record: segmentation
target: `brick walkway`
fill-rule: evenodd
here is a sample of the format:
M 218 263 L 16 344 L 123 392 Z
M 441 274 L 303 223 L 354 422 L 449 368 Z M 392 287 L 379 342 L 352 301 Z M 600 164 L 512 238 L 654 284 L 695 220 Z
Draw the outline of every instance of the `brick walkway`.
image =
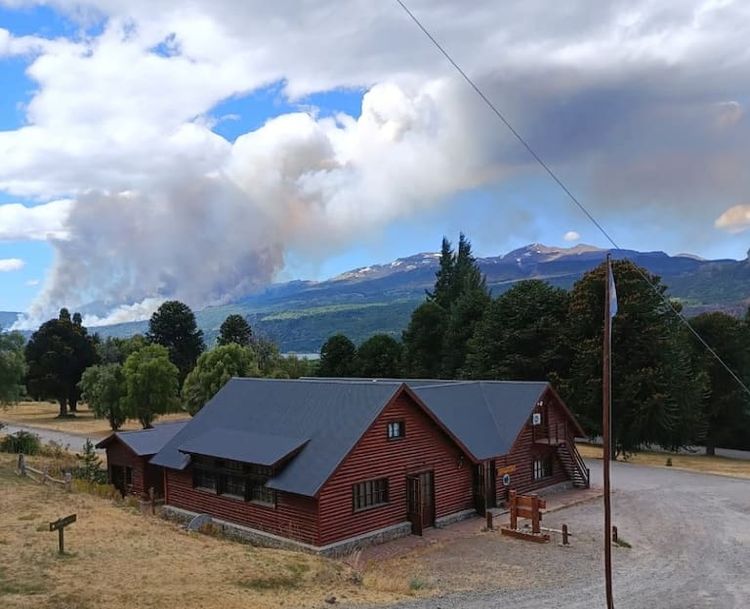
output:
M 430 528 L 425 530 L 423 536 L 412 535 L 374 546 L 370 546 L 344 559 L 347 564 L 361 568 L 372 562 L 378 562 L 400 557 L 422 548 L 426 548 L 438 543 L 447 543 L 472 537 L 480 533 L 486 525 L 486 519 L 477 515 L 467 520 L 459 522 L 443 528 Z M 568 507 L 600 497 L 602 493 L 601 488 L 594 487 L 587 489 L 571 489 L 550 494 L 544 496 L 547 503 L 546 513 L 557 511 Z M 496 527 L 508 522 L 504 515 L 508 511 L 501 508 L 493 511 Z

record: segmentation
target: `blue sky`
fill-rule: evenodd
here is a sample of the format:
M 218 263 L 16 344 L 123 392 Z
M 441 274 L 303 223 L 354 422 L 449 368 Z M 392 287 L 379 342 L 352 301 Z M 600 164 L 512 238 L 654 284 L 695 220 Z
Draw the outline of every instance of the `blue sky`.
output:
M 0 310 L 53 310 L 80 297 L 136 309 L 157 298 L 180 297 L 200 307 L 278 279 L 325 278 L 356 267 L 438 248 L 441 236 L 466 232 L 479 255 L 496 255 L 535 241 L 565 247 L 580 242 L 606 247 L 606 241 L 433 52 L 399 17 L 362 2 L 351 6 L 359 13 L 328 23 L 325 3 L 299 11 L 197 1 L 192 12 L 154 14 L 144 1 L 113 10 L 108 3 L 88 0 L 67 14 L 29 1 L 12 8 L 0 4 L 0 147 L 8 161 L 0 171 L 0 231 L 0 262 L 13 260 L 0 275 Z M 738 21 L 731 8 L 678 2 L 654 13 L 644 0 L 628 15 L 575 3 L 567 15 L 546 12 L 543 3 L 510 3 L 509 12 L 518 11 L 515 34 L 548 50 L 527 56 L 511 43 L 494 49 L 492 3 L 478 3 L 472 14 L 450 19 L 454 6 L 418 5 L 422 15 L 536 148 L 625 248 L 737 258 L 747 255 L 750 218 L 746 106 L 750 99 L 747 67 L 720 61 L 742 50 L 743 31 L 722 32 L 722 26 Z M 652 27 L 663 28 L 663 48 L 655 49 L 648 38 Z M 69 215 L 47 204 L 71 198 Z M 151 232 L 142 225 L 146 216 L 166 224 Z M 9 204 L 39 209 L 36 217 Z M 624 19 L 631 25 L 625 36 L 620 29 Z M 604 48 L 611 63 L 601 67 Z

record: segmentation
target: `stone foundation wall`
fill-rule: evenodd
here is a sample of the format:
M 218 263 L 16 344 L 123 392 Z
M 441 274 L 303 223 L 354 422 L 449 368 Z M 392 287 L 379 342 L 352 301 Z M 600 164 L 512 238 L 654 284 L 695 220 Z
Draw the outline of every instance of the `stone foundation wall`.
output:
M 224 537 L 253 545 L 273 548 L 308 552 L 329 557 L 339 557 L 347 555 L 361 548 L 382 543 L 411 534 L 411 524 L 407 522 L 398 524 L 339 542 L 319 547 L 292 540 L 237 524 L 217 519 L 212 517 L 210 522 L 214 530 Z M 200 514 L 193 512 L 167 505 L 161 508 L 161 516 L 184 525 Z

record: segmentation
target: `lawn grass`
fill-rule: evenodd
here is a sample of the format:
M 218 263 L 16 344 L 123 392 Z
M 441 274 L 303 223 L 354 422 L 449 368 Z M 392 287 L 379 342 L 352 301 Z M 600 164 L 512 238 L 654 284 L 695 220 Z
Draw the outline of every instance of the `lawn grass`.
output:
M 105 437 L 111 433 L 107 420 L 95 418 L 92 411 L 87 408 L 85 404 L 79 404 L 76 416 L 67 418 L 57 418 L 60 409 L 56 403 L 44 402 L 21 402 L 17 404 L 0 408 L 0 421 L 10 424 L 23 425 L 45 429 L 76 434 L 97 439 Z M 155 423 L 185 419 L 189 416 L 184 413 L 163 415 L 157 419 Z M 142 428 L 137 420 L 128 420 L 122 428 L 124 430 L 134 430 Z
M 641 465 L 667 467 L 667 459 L 671 459 L 671 468 L 676 469 L 711 474 L 750 479 L 750 461 L 714 456 L 709 456 L 696 454 L 692 455 L 644 451 L 631 454 L 627 459 L 619 458 L 620 461 Z M 602 450 L 601 446 L 579 443 L 577 447 L 580 453 L 584 458 L 595 459 L 602 459 Z
M 117 609 L 176 607 L 183 609 L 214 607 L 226 609 L 284 607 L 307 608 L 326 606 L 325 599 L 333 596 L 345 603 L 387 604 L 415 594 L 408 589 L 414 573 L 403 572 L 399 585 L 392 578 L 387 587 L 357 580 L 352 569 L 342 562 L 296 552 L 258 548 L 212 536 L 186 532 L 179 525 L 148 515 L 142 515 L 127 507 L 103 498 L 41 485 L 19 477 L 13 472 L 14 456 L 0 454 L 0 606 L 4 609 L 48 609 L 102 607 Z M 48 522 L 72 513 L 77 514 L 77 521 L 65 530 L 66 556 L 57 556 L 57 534 L 49 532 Z

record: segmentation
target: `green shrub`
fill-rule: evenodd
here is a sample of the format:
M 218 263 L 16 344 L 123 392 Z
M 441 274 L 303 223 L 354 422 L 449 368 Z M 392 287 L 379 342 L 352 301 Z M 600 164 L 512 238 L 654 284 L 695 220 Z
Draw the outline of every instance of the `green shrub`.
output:
M 0 451 L 10 453 L 22 453 L 26 455 L 35 455 L 40 452 L 41 444 L 39 436 L 25 431 L 21 431 L 4 437 L 0 442 Z

